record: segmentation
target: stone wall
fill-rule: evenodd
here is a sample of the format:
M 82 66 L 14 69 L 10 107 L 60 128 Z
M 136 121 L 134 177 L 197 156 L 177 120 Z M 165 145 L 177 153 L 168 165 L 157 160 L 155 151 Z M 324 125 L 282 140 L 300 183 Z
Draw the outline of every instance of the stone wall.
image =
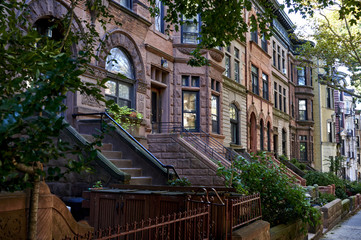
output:
M 290 239 L 295 240 L 303 240 L 305 237 L 305 233 L 303 233 L 302 228 L 302 222 L 303 221 L 299 220 L 292 223 L 287 224 L 282 224 L 275 226 L 270 229 L 270 232 L 271 240 L 286 240 Z
M 270 224 L 265 221 L 259 220 L 255 222 L 248 225 L 237 230 L 232 232 L 232 240 L 269 240 L 270 238 Z
M 323 213 L 323 219 L 324 225 L 323 223 L 324 228 L 331 228 L 337 224 L 341 220 L 342 208 L 342 203 L 340 199 L 335 199 L 335 200 L 327 204 L 321 208 L 321 210 Z
M 50 193 L 48 186 L 42 182 L 40 188 L 37 235 L 37 239 L 64 239 L 66 236 L 73 237 L 77 234 L 82 235 L 94 230 L 86 222 L 76 222 L 70 212 L 62 201 L 54 195 Z M 14 193 L 0 193 L 0 238 L 5 240 L 9 239 L 26 239 L 27 229 L 27 214 L 29 210 L 29 193 L 21 192 Z
M 164 165 L 173 165 L 181 177 L 187 177 L 193 186 L 224 186 L 224 180 L 216 175 L 217 168 L 218 168 L 217 164 L 213 162 L 200 152 L 181 138 L 179 134 L 153 134 L 148 136 L 149 149 Z

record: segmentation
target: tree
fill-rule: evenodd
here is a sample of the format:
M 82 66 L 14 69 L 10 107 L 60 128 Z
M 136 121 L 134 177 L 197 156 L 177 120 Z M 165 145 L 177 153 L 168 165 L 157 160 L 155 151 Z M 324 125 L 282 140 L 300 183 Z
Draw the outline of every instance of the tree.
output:
M 68 144 L 58 139 L 59 134 L 67 125 L 59 114 L 66 109 L 64 101 L 67 92 L 79 92 L 93 96 L 99 101 L 105 101 L 100 89 L 106 80 L 99 80 L 97 84 L 85 83 L 79 77 L 87 70 L 92 59 L 96 58 L 96 47 L 102 42 L 93 24 L 84 21 L 85 31 L 71 32 L 74 15 L 74 10 L 82 1 L 73 0 L 69 2 L 67 13 L 62 20 L 52 18 L 38 20 L 46 22 L 29 24 L 26 4 L 16 0 L 9 0 L 0 4 L 0 125 L 0 190 L 14 191 L 32 187 L 28 236 L 29 239 L 36 239 L 36 227 L 39 191 L 39 183 L 41 179 L 46 177 L 56 179 L 71 171 L 89 170 L 88 163 L 89 159 L 81 158 L 77 161 L 68 160 L 67 171 L 61 172 L 59 168 L 48 168 L 46 173 L 43 168 L 51 159 L 55 160 L 69 153 L 80 152 L 69 148 Z M 112 18 L 102 5 L 97 6 L 91 5 L 96 12 L 96 16 L 103 26 Z M 93 150 L 90 155 L 95 155 Z
M 348 90 L 343 81 L 341 81 L 335 76 L 339 67 L 346 67 L 351 73 L 351 85 L 357 88 L 360 88 L 361 60 L 361 29 L 359 21 L 359 12 L 352 14 L 343 9 L 343 6 L 350 1 L 342 1 L 338 4 L 334 4 L 332 7 L 324 8 L 320 7 L 321 10 L 315 10 L 314 19 L 311 23 L 311 25 L 313 32 L 311 35 L 302 35 L 299 37 L 305 37 L 314 41 L 317 45 L 305 44 L 300 50 L 301 56 L 307 59 L 318 59 L 317 64 L 313 67 L 318 67 L 325 70 L 321 79 L 319 79 L 321 83 L 342 91 L 347 92 L 352 95 L 359 97 L 361 96 L 354 92 Z M 319 6 L 314 2 L 315 9 Z

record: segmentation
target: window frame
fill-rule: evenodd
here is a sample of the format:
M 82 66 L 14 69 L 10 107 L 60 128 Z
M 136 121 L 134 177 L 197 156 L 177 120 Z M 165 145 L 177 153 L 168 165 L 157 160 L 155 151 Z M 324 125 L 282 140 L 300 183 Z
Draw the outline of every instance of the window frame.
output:
M 259 95 L 259 68 L 258 68 L 252 64 L 251 67 L 252 86 L 252 92 L 257 95 Z M 256 72 L 252 70 L 254 70 L 255 68 Z
M 298 99 L 298 112 L 299 112 L 298 116 L 298 120 L 305 121 L 309 120 L 308 119 L 307 103 L 307 99 Z M 302 101 L 305 101 L 305 110 L 301 110 L 300 106 L 300 102 Z M 304 120 L 303 117 L 301 119 L 301 115 L 302 116 L 304 116 Z M 303 114 L 300 113 L 302 112 Z
M 201 40 L 200 39 L 201 33 L 200 35 L 201 27 L 201 18 L 200 14 L 197 14 L 196 18 L 197 24 L 196 22 L 197 26 L 196 25 L 197 31 L 195 32 L 185 32 L 184 29 L 184 25 L 188 23 L 193 24 L 194 24 L 194 19 L 185 19 L 183 15 L 182 17 L 182 21 L 183 23 L 181 26 L 181 43 L 186 44 L 199 44 Z M 194 34 L 198 37 L 196 37 L 196 42 L 185 42 L 185 39 L 184 34 L 189 34 L 187 33 L 192 34 L 192 33 Z
M 182 126 L 188 130 L 188 131 L 192 131 L 195 132 L 199 131 L 199 124 L 200 120 L 199 118 L 200 114 L 199 105 L 199 91 L 182 90 Z M 194 110 L 186 111 L 184 108 L 184 94 L 187 93 L 194 94 L 196 95 L 196 99 L 195 108 Z M 188 128 L 185 127 L 184 122 L 184 114 L 186 113 L 194 113 L 196 117 L 195 124 L 195 125 L 194 129 Z
M 220 134 L 220 104 L 219 99 L 221 98 L 217 95 L 212 94 L 211 97 L 211 117 L 212 125 L 211 123 L 212 129 L 212 133 Z M 212 113 L 213 107 L 213 100 L 217 101 L 216 102 L 216 113 Z
M 231 113 L 231 108 L 234 108 L 235 112 L 235 119 L 232 118 L 230 113 L 230 122 L 231 128 L 230 126 L 231 134 L 231 143 L 238 145 L 239 145 L 239 110 L 236 105 L 232 103 L 230 106 L 230 111 Z
M 269 79 L 268 75 L 262 72 L 262 76 L 263 88 L 263 98 L 267 100 L 269 100 Z

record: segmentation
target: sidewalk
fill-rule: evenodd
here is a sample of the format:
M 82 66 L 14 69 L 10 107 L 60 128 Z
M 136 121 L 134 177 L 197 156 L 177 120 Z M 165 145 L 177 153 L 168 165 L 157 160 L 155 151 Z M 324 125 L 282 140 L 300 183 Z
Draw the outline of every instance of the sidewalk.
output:
M 358 211 L 357 213 L 344 221 L 343 221 L 337 225 L 324 236 L 320 239 L 323 240 L 360 240 L 361 238 L 361 211 Z

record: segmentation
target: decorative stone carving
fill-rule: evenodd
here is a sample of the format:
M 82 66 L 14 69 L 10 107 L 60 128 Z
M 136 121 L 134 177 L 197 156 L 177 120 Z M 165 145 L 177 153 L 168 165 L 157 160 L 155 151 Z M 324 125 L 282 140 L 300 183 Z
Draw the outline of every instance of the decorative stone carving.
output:
M 140 81 L 139 80 L 138 85 L 137 92 L 139 93 L 146 94 L 146 93 L 148 86 L 146 82 Z
M 86 94 L 81 94 L 81 102 L 84 106 L 85 105 L 93 107 L 100 107 L 98 108 L 102 107 L 100 103 L 98 102 L 94 96 L 90 96 Z
M 190 55 L 193 50 L 195 50 L 195 47 L 191 46 L 193 47 L 181 47 L 177 48 L 181 53 L 185 54 Z M 206 50 L 201 50 L 200 53 L 202 54 L 204 54 L 208 51 Z
M 211 49 L 210 54 L 210 55 L 212 58 L 213 59 L 218 62 L 221 62 L 222 60 L 224 55 L 222 54 L 224 53 L 213 51 Z
M 26 237 L 26 225 L 25 210 L 15 210 L 17 211 L 1 212 L 0 215 L 0 229 L 1 239 L 25 239 Z

